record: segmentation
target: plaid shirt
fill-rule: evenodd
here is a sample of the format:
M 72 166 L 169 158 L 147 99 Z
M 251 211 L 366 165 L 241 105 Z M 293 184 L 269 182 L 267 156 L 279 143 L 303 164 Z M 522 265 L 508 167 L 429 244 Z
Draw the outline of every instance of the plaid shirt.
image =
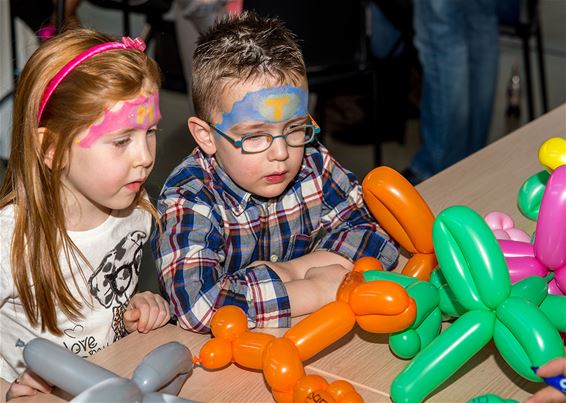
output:
M 206 156 L 197 148 L 174 170 L 165 183 L 157 204 L 163 230 L 161 239 L 156 231 L 152 235 L 152 246 L 158 269 L 162 289 L 182 327 L 199 332 L 209 332 L 209 324 L 215 311 L 225 305 L 237 305 L 247 313 L 249 327 L 289 327 L 291 315 L 289 299 L 284 285 L 275 272 L 265 265 L 246 267 L 257 261 L 287 261 L 317 250 L 332 251 L 353 261 L 365 255 L 378 257 L 386 268 L 392 268 L 398 257 L 398 250 L 372 218 L 363 202 L 361 189 L 354 175 L 340 166 L 320 143 L 315 143 L 306 147 L 302 168 L 285 193 L 273 199 L 258 198 L 237 186 L 212 157 Z

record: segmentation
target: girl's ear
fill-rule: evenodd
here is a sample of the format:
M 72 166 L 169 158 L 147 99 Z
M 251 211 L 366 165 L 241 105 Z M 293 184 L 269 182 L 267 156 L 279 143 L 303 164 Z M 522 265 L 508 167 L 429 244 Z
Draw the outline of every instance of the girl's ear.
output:
M 52 169 L 53 159 L 54 153 L 55 151 L 54 144 L 51 144 L 47 150 L 44 156 L 44 162 L 46 166 L 50 169 Z M 43 142 L 47 140 L 47 136 L 49 136 L 48 130 L 44 127 L 39 127 L 38 130 L 38 143 L 37 143 L 41 150 L 43 147 Z
M 210 125 L 201 119 L 193 116 L 188 119 L 188 128 L 194 139 L 198 145 L 206 154 L 210 155 L 214 155 L 216 152 L 216 145 L 213 130 Z

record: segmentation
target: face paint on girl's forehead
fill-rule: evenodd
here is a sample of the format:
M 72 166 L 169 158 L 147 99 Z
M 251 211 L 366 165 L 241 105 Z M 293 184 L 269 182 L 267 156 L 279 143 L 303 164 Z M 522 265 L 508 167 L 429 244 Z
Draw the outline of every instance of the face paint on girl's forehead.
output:
M 308 94 L 304 89 L 287 85 L 273 88 L 267 88 L 248 93 L 240 100 L 234 103 L 230 112 L 222 113 L 222 121 L 216 125 L 221 131 L 227 131 L 235 125 L 245 121 L 257 121 L 269 123 L 274 123 L 288 120 L 294 117 L 306 116 L 308 112 L 307 106 L 308 100 Z
M 105 111 L 101 122 L 90 126 L 86 136 L 77 143 L 82 147 L 86 148 L 90 147 L 99 137 L 124 130 L 138 130 L 136 129 L 146 130 L 155 125 L 161 118 L 159 107 L 159 95 L 155 94 L 150 96 L 141 95 L 132 101 L 126 101 L 118 110 L 109 110 Z

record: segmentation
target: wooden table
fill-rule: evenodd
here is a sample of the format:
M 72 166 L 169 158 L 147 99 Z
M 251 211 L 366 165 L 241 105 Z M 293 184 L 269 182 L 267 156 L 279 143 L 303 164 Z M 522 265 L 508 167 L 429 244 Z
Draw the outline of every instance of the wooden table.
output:
M 566 137 L 566 108 L 565 104 L 426 181 L 417 187 L 435 214 L 452 205 L 468 205 L 482 215 L 497 210 L 505 212 L 514 218 L 517 227 L 531 233 L 535 224 L 523 217 L 518 210 L 516 203 L 517 191 L 525 179 L 542 169 L 538 162 L 538 148 L 548 137 Z M 389 389 L 392 381 L 408 362 L 395 357 L 389 350 L 388 336 L 367 333 L 356 327 L 349 335 L 305 363 L 306 372 L 321 375 L 328 380 L 345 379 L 351 382 L 367 402 L 390 402 Z M 429 401 L 454 401 L 463 402 L 481 394 L 492 393 L 504 398 L 522 401 L 544 385 L 524 380 L 506 364 L 490 343 L 475 356 L 429 397 Z M 251 371 L 232 365 L 219 371 L 207 371 L 197 367 L 182 389 L 180 396 L 190 399 L 209 402 L 270 402 L 272 398 L 260 371 Z M 93 356 L 90 360 L 123 376 L 130 377 L 135 367 L 147 353 L 162 344 L 174 340 L 186 344 L 195 355 L 209 337 L 188 332 L 168 324 L 163 328 L 145 335 L 135 333 L 110 346 Z M 62 401 L 57 396 L 43 396 L 37 398 L 20 400 L 48 402 Z M 281 337 L 287 329 L 272 329 L 266 331 Z M 407 259 L 402 257 L 398 271 Z

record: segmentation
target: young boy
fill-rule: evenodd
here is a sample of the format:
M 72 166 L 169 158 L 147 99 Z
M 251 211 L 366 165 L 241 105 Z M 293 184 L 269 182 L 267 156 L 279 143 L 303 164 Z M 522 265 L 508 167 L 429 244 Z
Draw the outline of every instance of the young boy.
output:
M 289 327 L 292 317 L 307 314 L 334 300 L 337 289 L 345 273 L 352 269 L 352 262 L 365 255 L 377 256 L 386 268 L 392 268 L 398 257 L 398 250 L 372 218 L 363 203 L 361 189 L 354 175 L 340 166 L 315 138 L 320 129 L 307 112 L 308 88 L 304 61 L 295 37 L 279 20 L 263 18 L 251 13 L 225 17 L 201 37 L 194 56 L 193 77 L 193 99 L 197 115 L 188 119 L 188 127 L 198 146 L 171 174 L 163 187 L 158 203 L 163 234 L 154 233 L 152 243 L 162 287 L 182 327 L 199 332 L 208 332 L 211 318 L 217 309 L 225 305 L 239 305 L 247 314 L 249 327 Z

